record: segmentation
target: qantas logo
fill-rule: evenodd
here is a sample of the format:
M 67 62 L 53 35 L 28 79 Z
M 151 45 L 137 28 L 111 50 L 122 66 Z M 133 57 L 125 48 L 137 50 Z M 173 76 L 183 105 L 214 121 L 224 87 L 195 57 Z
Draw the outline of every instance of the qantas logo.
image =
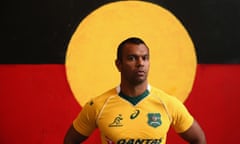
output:
M 121 139 L 117 141 L 117 144 L 161 144 L 162 142 L 162 138 L 158 139 Z
M 116 144 L 161 144 L 162 142 L 162 138 L 158 139 L 122 139 L 118 140 Z M 105 137 L 106 139 L 107 144 L 115 144 L 114 142 L 107 137 Z

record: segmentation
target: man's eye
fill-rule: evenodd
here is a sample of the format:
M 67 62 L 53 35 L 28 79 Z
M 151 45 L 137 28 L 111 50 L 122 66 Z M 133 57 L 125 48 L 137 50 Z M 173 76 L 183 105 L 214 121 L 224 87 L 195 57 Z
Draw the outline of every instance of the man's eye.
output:
M 128 60 L 132 61 L 136 59 L 134 56 L 130 56 L 129 55 Z
M 143 57 L 143 60 L 149 60 L 149 55 L 148 57 L 147 55 Z

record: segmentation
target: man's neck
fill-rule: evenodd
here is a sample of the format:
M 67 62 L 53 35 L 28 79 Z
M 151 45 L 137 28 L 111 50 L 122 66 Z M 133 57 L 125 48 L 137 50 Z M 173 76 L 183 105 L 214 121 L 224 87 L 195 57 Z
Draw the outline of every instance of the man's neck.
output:
M 130 96 L 131 97 L 135 97 L 140 95 L 145 92 L 148 86 L 148 82 L 147 81 L 140 84 L 136 85 L 126 84 L 122 84 L 121 82 L 120 86 L 121 92 L 125 94 L 126 95 Z

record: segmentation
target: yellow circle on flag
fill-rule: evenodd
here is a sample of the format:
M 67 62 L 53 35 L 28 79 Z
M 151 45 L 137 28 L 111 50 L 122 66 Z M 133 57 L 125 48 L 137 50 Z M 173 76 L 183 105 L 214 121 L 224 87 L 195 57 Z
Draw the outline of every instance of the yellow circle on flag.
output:
M 66 66 L 67 78 L 74 95 L 77 100 L 82 106 L 91 98 L 97 96 L 107 90 L 120 84 L 120 75 L 115 66 L 114 62 L 116 58 L 116 53 L 119 43 L 129 37 L 138 37 L 144 40 L 150 49 L 150 67 L 149 78 L 148 78 L 150 85 L 159 88 L 176 97 L 184 102 L 190 93 L 194 81 L 197 63 L 194 46 L 186 30 L 181 23 L 172 13 L 156 4 L 140 1 L 120 1 L 103 5 L 91 13 L 81 21 L 72 37 L 68 46 L 66 57 Z

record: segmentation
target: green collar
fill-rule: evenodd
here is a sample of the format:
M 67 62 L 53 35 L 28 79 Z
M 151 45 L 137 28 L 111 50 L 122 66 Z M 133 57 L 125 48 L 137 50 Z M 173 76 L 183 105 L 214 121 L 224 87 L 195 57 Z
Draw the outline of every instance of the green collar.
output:
M 125 99 L 134 105 L 135 105 L 139 102 L 144 98 L 150 94 L 148 93 L 150 93 L 148 89 L 146 90 L 140 95 L 135 97 L 131 97 L 127 95 L 125 95 L 124 92 L 123 94 L 121 90 L 118 95 L 123 98 Z

